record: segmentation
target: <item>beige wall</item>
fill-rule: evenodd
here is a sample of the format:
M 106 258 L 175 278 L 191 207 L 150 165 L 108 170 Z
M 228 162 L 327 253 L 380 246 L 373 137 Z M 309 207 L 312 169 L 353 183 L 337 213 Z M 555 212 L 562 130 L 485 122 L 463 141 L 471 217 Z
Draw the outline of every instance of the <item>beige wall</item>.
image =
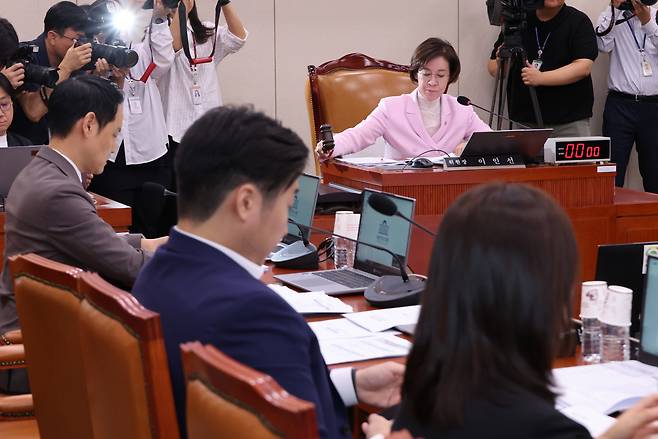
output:
M 304 95 L 307 64 L 318 64 L 351 52 L 361 52 L 398 63 L 408 63 L 413 48 L 427 36 L 440 36 L 452 42 L 459 52 L 463 67 L 460 82 L 451 87 L 450 93 L 467 95 L 475 102 L 486 107 L 490 105 L 493 82 L 485 70 L 485 64 L 498 30 L 488 24 L 483 0 L 416 0 L 409 2 L 386 0 L 334 0 L 330 2 L 319 0 L 234 0 L 234 4 L 250 32 L 249 41 L 242 51 L 226 59 L 218 69 L 225 103 L 250 103 L 288 125 L 310 144 L 310 133 Z M 13 22 L 22 39 L 32 38 L 40 32 L 44 13 L 54 0 L 0 0 L 0 14 Z M 606 88 L 607 56 L 602 55 L 598 59 L 593 73 L 596 95 L 592 125 L 595 133 L 599 133 Z M 570 4 L 588 13 L 594 22 L 608 1 L 570 0 Z M 211 19 L 214 1 L 198 0 L 202 18 Z M 636 170 L 630 178 L 630 186 L 638 187 L 639 182 Z

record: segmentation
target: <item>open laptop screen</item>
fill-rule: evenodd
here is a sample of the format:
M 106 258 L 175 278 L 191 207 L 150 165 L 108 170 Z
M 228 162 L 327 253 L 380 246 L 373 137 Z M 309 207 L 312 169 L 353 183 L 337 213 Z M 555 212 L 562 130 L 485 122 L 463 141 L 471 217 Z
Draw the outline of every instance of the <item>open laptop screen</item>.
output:
M 298 179 L 299 187 L 295 194 L 292 206 L 289 209 L 288 217 L 294 221 L 307 226 L 311 226 L 314 214 L 317 197 L 319 182 L 319 177 L 303 174 Z M 302 238 L 302 233 L 296 225 L 292 224 L 288 224 L 288 234 L 284 237 L 283 241 L 289 244 Z M 306 239 L 309 239 L 310 234 L 310 230 L 305 230 Z
M 0 198 L 6 197 L 13 182 L 16 177 L 22 170 L 32 159 L 43 145 L 34 146 L 21 146 L 0 148 Z
M 358 235 L 358 241 L 380 246 L 386 248 L 400 257 L 402 261 L 406 264 L 411 231 L 411 224 L 402 218 L 386 216 L 375 211 L 368 203 L 368 199 L 373 191 L 365 189 L 363 193 L 362 210 Z M 354 264 L 354 268 L 378 275 L 399 273 L 399 264 L 391 255 L 383 251 L 363 245 L 357 244 Z M 394 195 L 386 194 L 396 205 L 400 213 L 409 218 L 413 218 L 415 203 L 414 199 Z
M 641 351 L 647 353 L 652 356 L 658 357 L 658 258 L 649 256 L 647 263 L 647 272 L 644 291 L 644 304 L 641 322 L 641 334 L 640 343 Z

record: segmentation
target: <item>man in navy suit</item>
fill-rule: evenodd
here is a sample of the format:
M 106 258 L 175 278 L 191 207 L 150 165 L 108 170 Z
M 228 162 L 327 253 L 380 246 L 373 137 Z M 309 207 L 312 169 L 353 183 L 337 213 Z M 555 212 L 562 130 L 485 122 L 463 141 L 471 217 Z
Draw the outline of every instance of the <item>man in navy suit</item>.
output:
M 179 223 L 171 232 L 169 242 L 159 249 L 138 277 L 133 293 L 145 307 L 160 313 L 180 426 L 185 437 L 185 407 L 184 382 L 179 344 L 195 340 L 214 345 L 233 358 L 270 375 L 286 390 L 297 397 L 314 403 L 321 438 L 348 438 L 350 434 L 345 407 L 359 401 L 384 408 L 398 402 L 404 366 L 391 362 L 355 371 L 347 367 L 329 372 L 322 357 L 316 337 L 303 318 L 259 280 L 263 272 L 262 262 L 287 230 L 288 207 L 292 204 L 297 186 L 296 180 L 305 167 L 309 150 L 295 133 L 264 115 L 245 108 L 220 107 L 210 111 L 190 127 L 180 143 L 175 162 L 178 188 Z

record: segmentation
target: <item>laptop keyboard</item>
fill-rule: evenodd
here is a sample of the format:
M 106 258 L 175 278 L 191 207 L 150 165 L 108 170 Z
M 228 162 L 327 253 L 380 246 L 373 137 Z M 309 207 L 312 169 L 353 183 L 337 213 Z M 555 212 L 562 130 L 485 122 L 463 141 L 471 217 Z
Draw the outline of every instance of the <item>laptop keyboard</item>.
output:
M 323 278 L 340 284 L 349 288 L 366 288 L 375 281 L 373 279 L 350 270 L 335 270 L 331 271 L 316 272 L 314 274 Z

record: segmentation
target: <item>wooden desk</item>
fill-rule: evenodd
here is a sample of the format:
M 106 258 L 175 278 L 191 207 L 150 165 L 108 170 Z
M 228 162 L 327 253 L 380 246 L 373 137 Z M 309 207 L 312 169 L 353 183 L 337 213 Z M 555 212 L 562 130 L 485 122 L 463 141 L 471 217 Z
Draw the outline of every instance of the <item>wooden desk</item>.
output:
M 415 216 L 418 221 L 432 230 L 437 230 L 444 212 L 453 201 L 463 193 L 480 184 L 493 181 L 503 181 L 529 184 L 541 188 L 555 198 L 566 211 L 572 222 L 579 248 L 581 265 L 580 280 L 593 280 L 595 273 L 597 246 L 603 244 L 658 240 L 658 195 L 614 187 L 614 172 L 602 172 L 609 168 L 589 164 L 569 166 L 539 166 L 522 169 L 503 169 L 468 171 L 445 171 L 441 169 L 419 170 L 386 170 L 348 165 L 332 161 L 322 165 L 324 183 L 335 183 L 359 189 L 369 188 L 415 198 L 417 202 Z M 408 261 L 415 272 L 427 274 L 433 239 L 414 227 Z M 577 297 L 574 302 L 574 311 L 578 313 L 580 301 Z
M 96 205 L 99 216 L 106 222 L 113 227 L 116 232 L 127 232 L 131 224 L 131 209 L 130 207 L 96 194 L 92 194 L 96 201 Z M 0 255 L 4 255 L 4 233 L 5 215 L 4 211 L 0 211 Z

